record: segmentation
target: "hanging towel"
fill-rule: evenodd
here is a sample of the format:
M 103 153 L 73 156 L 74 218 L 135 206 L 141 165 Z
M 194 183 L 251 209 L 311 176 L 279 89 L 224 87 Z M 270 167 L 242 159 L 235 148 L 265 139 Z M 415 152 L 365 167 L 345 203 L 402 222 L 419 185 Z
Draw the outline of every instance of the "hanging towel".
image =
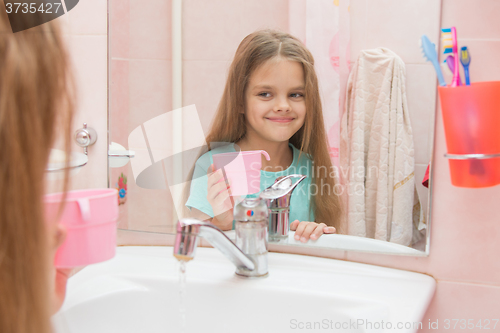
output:
M 418 226 L 424 219 L 415 186 L 414 165 L 414 145 L 406 97 L 405 80 L 405 65 L 401 58 L 385 47 L 362 51 L 348 79 L 346 105 L 341 123 L 340 157 L 345 189 L 343 198 L 346 205 L 347 215 L 348 234 L 388 241 L 408 246 L 417 241 L 423 236 L 416 232 Z

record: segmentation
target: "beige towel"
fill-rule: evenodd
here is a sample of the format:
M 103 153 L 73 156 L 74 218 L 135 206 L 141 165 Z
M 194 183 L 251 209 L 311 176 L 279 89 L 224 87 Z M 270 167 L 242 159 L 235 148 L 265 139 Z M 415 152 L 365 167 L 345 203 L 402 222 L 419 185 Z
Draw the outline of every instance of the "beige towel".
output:
M 414 234 L 414 230 L 424 218 L 415 187 L 414 166 L 414 146 L 405 90 L 405 66 L 401 58 L 388 49 L 379 48 L 362 51 L 349 77 L 347 90 L 346 105 L 341 124 L 341 133 L 340 156 L 342 171 L 346 177 L 343 181 L 346 186 L 344 201 L 346 203 L 348 234 L 388 241 L 404 245 L 408 245 L 419 240 L 420 235 Z

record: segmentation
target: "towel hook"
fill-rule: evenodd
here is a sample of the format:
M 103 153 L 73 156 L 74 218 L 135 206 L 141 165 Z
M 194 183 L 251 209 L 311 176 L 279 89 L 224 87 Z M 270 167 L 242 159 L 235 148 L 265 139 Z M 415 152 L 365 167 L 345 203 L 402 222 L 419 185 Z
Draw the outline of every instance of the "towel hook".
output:
M 97 138 L 97 133 L 94 128 L 88 127 L 87 128 L 87 123 L 83 123 L 83 128 L 79 129 L 75 132 L 75 139 L 78 146 L 83 147 L 84 153 L 86 155 L 88 154 L 87 147 L 94 144 L 96 142 Z

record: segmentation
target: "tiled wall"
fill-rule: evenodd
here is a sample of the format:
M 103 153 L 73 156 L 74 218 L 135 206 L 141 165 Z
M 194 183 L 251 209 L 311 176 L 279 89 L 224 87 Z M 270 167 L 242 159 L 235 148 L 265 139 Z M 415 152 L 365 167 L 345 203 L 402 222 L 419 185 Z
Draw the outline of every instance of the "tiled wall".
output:
M 326 250 L 302 251 L 304 253 L 420 272 L 432 275 L 438 281 L 436 293 L 424 318 L 424 332 L 435 332 L 444 330 L 432 330 L 427 327 L 428 320 L 438 320 L 441 326 L 445 319 L 471 319 L 478 320 L 497 319 L 500 306 L 500 225 L 497 210 L 500 186 L 482 189 L 468 189 L 451 186 L 447 160 L 442 156 L 446 151 L 441 115 L 437 112 L 436 127 L 433 160 L 432 230 L 430 256 L 422 258 Z M 85 13 L 85 4 L 96 2 L 100 6 L 105 0 L 87 0 L 81 2 L 73 11 L 85 20 L 75 24 L 74 31 L 67 36 L 71 44 L 75 61 L 82 64 L 79 81 L 82 92 L 79 117 L 91 124 L 105 137 L 106 109 L 105 62 L 106 34 L 94 29 L 105 26 L 105 6 L 100 13 Z M 500 48 L 500 30 L 497 18 L 500 14 L 500 3 L 495 0 L 477 0 L 473 2 L 462 0 L 443 0 L 442 14 L 444 27 L 456 25 L 460 42 L 470 47 L 472 56 L 471 77 L 473 81 L 500 79 L 500 67 L 497 60 Z M 428 100 L 434 98 L 430 87 L 435 85 L 435 80 L 429 80 L 431 70 L 427 64 L 423 64 L 418 52 L 410 41 L 416 41 L 424 29 L 435 42 L 438 37 L 438 27 L 426 25 L 426 11 L 420 10 L 417 4 L 425 3 L 434 8 L 436 1 L 364 0 L 352 0 L 352 16 L 361 11 L 376 17 L 377 25 L 360 30 L 354 26 L 352 30 L 365 31 L 364 40 L 369 42 L 381 37 L 383 30 L 391 32 L 408 22 L 402 18 L 391 21 L 385 15 L 398 6 L 412 6 L 425 19 L 400 43 L 405 46 L 406 40 L 413 51 L 394 48 L 395 52 L 407 58 L 408 98 L 413 108 L 429 112 L 426 108 L 435 109 Z M 122 58 L 130 65 L 118 70 L 124 76 L 129 75 L 132 82 L 132 71 L 148 73 L 155 70 L 166 75 L 169 69 L 168 60 L 154 54 L 168 51 L 157 45 L 148 50 L 134 50 L 143 53 Z M 218 56 L 208 51 L 206 57 L 202 43 L 199 53 L 191 54 L 190 75 L 186 68 L 185 80 L 207 80 L 197 76 L 196 66 L 211 66 L 214 72 L 221 72 L 216 63 L 227 60 L 223 49 Z M 105 186 L 106 167 L 97 167 L 101 154 L 106 150 L 105 141 L 101 139 L 90 152 L 91 162 L 87 171 L 93 175 L 81 184 L 86 186 L 89 180 L 95 182 L 95 186 Z M 149 98 L 139 94 L 134 97 L 130 96 L 130 108 L 133 104 L 142 110 L 148 109 Z M 212 98 L 207 92 L 204 96 L 186 96 L 184 102 L 200 104 L 205 97 Z M 427 112 L 418 126 L 412 117 L 415 130 L 426 127 L 431 114 Z M 169 90 L 166 83 L 155 82 L 143 90 L 161 88 L 166 94 Z M 149 33 L 140 38 L 160 38 Z M 122 45 L 121 52 L 128 52 L 130 46 Z M 129 119 L 130 124 L 137 124 L 141 119 Z M 163 12 L 166 18 L 169 6 L 164 7 Z M 162 242 L 163 237 L 155 237 L 155 242 Z M 130 0 L 130 8 L 139 1 Z M 186 0 L 184 5 L 189 9 L 190 3 Z M 476 328 L 466 332 L 483 331 Z M 218 20 L 214 20 L 214 24 L 224 24 Z M 234 1 L 237 8 L 241 1 Z M 165 40 L 161 40 L 162 44 L 169 45 Z M 162 66 L 153 66 L 164 61 Z M 419 160 L 422 166 L 426 160 Z M 146 26 L 154 23 L 144 22 Z M 193 16 L 192 20 L 201 19 Z
M 145 5 L 144 1 L 136 0 L 109 0 L 110 29 L 109 52 L 110 80 L 109 84 L 110 94 L 110 140 L 128 148 L 128 136 L 131 131 L 145 122 L 170 110 L 172 101 L 171 94 L 171 4 L 171 0 L 152 0 Z M 171 198 L 168 190 L 160 190 L 142 189 L 134 184 L 130 163 L 123 167 L 110 169 L 110 186 L 115 187 L 118 182 L 118 178 L 122 173 L 128 178 L 126 204 L 120 206 L 119 228 L 159 232 L 165 232 L 166 222 L 171 220 Z
M 71 11 L 57 19 L 63 28 L 64 38 L 66 42 L 76 83 L 77 93 L 76 113 L 72 128 L 75 131 L 83 126 L 84 121 L 97 132 L 97 140 L 96 144 L 88 148 L 88 164 L 79 170 L 77 174 L 70 178 L 70 189 L 98 188 L 107 187 L 107 175 L 105 171 L 107 167 L 107 0 L 86 0 L 80 2 Z M 49 192 L 61 190 L 60 181 L 56 180 L 48 183 Z M 73 151 L 83 152 L 83 148 L 78 147 L 73 141 Z
M 107 187 L 107 175 L 101 171 L 107 167 L 107 2 L 102 0 L 87 0 L 81 2 L 68 13 L 66 18 L 69 22 L 70 29 L 67 37 L 70 54 L 72 58 L 74 71 L 76 78 L 78 98 L 74 129 L 80 128 L 84 122 L 97 131 L 98 139 L 97 143 L 88 149 L 89 162 L 74 179 L 72 183 L 74 188 Z

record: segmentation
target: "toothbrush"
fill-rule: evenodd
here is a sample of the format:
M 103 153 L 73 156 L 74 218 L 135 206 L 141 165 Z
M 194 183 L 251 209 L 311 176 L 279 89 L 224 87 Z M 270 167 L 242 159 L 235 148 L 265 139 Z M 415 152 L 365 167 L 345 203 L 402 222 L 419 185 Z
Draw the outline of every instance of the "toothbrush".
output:
M 420 42 L 420 46 L 427 61 L 431 61 L 434 66 L 438 79 L 440 87 L 441 86 L 446 86 L 446 82 L 445 81 L 441 70 L 439 64 L 437 57 L 436 49 L 435 44 L 430 41 L 426 35 L 422 35 Z
M 443 44 L 444 54 L 453 53 L 454 59 L 454 69 L 453 78 L 451 83 L 451 87 L 456 87 L 460 85 L 459 64 L 457 45 L 456 31 L 455 27 L 448 28 L 442 29 L 442 40 Z
M 470 86 L 469 67 L 471 59 L 470 53 L 467 47 L 465 46 L 461 48 L 460 58 L 460 62 L 461 62 L 464 69 L 464 73 L 465 77 L 466 85 Z
M 454 74 L 455 63 L 455 59 L 454 56 L 451 55 L 447 57 L 445 61 L 449 70 L 451 71 L 451 74 Z M 458 85 L 460 86 L 462 85 L 460 77 L 459 77 L 458 81 Z

